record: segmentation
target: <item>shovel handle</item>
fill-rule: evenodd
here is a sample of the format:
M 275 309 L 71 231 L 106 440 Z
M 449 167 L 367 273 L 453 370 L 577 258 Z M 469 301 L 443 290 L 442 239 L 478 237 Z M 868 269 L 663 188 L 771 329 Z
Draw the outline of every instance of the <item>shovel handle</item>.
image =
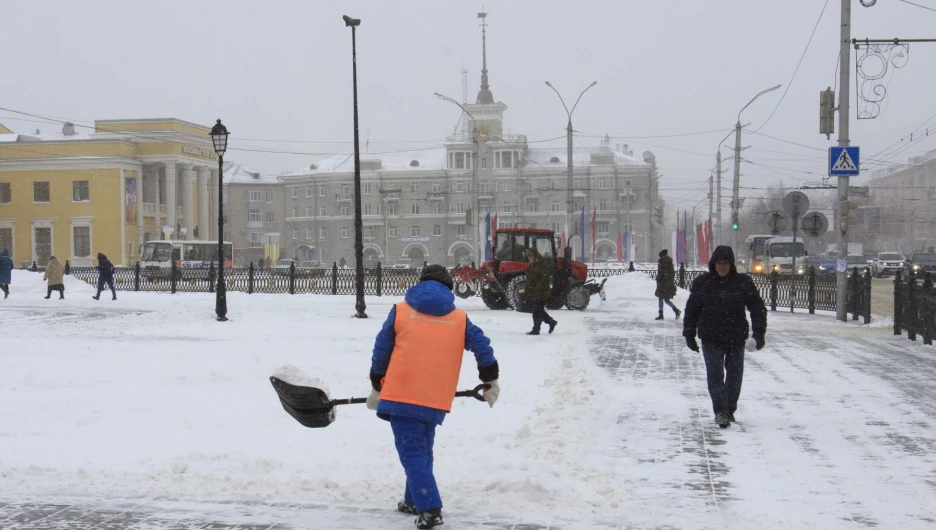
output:
M 490 385 L 482 383 L 470 390 L 465 390 L 456 392 L 455 397 L 472 397 L 480 401 L 485 401 L 482 392 L 490 388 Z M 346 398 L 342 399 L 334 399 L 329 402 L 331 406 L 366 403 L 367 398 Z

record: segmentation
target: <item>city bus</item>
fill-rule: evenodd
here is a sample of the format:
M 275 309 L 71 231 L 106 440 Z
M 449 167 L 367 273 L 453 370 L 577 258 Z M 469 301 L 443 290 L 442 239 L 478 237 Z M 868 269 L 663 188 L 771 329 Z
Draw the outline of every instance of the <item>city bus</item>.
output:
M 160 241 L 150 241 L 143 244 L 141 254 L 140 265 L 143 270 L 169 269 L 174 260 L 178 269 L 207 269 L 217 266 L 218 258 L 218 241 L 194 241 L 162 240 Z M 233 267 L 233 243 L 224 241 L 224 269 L 229 269 Z
M 775 271 L 781 274 L 793 274 L 793 261 L 795 256 L 798 265 L 803 264 L 806 254 L 805 245 L 802 238 L 797 238 L 794 245 L 794 238 L 789 236 L 782 237 L 774 237 L 765 242 L 766 258 L 764 264 L 765 271 Z
M 773 235 L 751 235 L 746 238 L 745 243 L 746 253 L 744 259 L 745 266 L 747 271 L 752 274 L 766 274 L 770 270 L 766 267 L 765 262 L 767 257 L 765 243 L 769 240 L 778 237 Z

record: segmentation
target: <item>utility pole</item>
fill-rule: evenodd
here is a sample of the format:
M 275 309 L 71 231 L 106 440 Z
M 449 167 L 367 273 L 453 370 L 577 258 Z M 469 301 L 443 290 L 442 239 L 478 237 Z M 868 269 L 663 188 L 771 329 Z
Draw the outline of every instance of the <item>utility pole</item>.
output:
M 839 126 L 838 145 L 845 147 L 850 146 L 849 131 L 849 102 L 851 19 L 851 0 L 841 0 L 841 21 L 839 82 L 840 86 L 839 99 Z M 849 176 L 838 176 L 838 217 L 839 225 L 838 248 L 839 260 L 847 260 L 848 198 Z M 846 271 L 836 271 L 836 319 L 843 321 L 847 321 L 847 280 Z
M 713 216 L 713 190 L 714 176 L 710 173 L 709 185 L 708 202 L 708 219 L 711 223 Z
M 740 172 L 741 136 L 741 124 L 739 119 L 736 124 L 735 133 L 734 175 L 732 193 L 732 202 L 731 206 L 732 216 L 732 225 L 739 221 L 739 194 Z M 731 243 L 733 251 L 737 252 L 738 244 L 738 230 L 733 229 Z

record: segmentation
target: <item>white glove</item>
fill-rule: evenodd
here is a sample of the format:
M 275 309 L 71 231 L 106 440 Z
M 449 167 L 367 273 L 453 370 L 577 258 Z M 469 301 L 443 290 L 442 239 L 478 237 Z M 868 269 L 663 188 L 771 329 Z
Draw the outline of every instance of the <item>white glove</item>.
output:
M 367 398 L 366 402 L 366 406 L 368 409 L 376 411 L 378 407 L 378 403 L 380 399 L 380 393 L 376 390 L 372 389 L 371 392 Z
M 746 341 L 745 346 L 745 350 L 748 352 L 754 352 L 756 349 L 756 341 L 752 338 L 751 338 Z
M 492 381 L 487 382 L 483 383 L 490 386 L 488 389 L 483 391 L 483 397 L 485 401 L 489 403 L 489 407 L 493 407 L 497 400 L 499 396 L 500 388 L 497 379 Z

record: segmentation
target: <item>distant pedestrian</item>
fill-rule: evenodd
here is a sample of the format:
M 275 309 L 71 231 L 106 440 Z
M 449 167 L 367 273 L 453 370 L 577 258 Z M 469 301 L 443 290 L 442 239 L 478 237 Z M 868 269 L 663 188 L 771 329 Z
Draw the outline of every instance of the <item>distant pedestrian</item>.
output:
M 15 266 L 9 256 L 9 252 L 7 249 L 3 249 L 0 253 L 0 288 L 4 293 L 4 299 L 8 298 L 10 293 L 9 285 L 11 282 L 11 272 Z
M 59 299 L 64 299 L 64 282 L 63 284 L 64 271 L 62 263 L 54 256 L 50 256 L 46 266 L 43 279 L 47 281 L 47 295 L 44 299 L 50 299 L 52 291 L 58 291 L 60 295 Z
M 664 320 L 663 311 L 663 306 L 664 302 L 675 311 L 675 320 L 680 319 L 681 311 L 670 301 L 676 296 L 675 272 L 673 260 L 668 254 L 668 250 L 664 249 L 659 252 L 658 268 L 656 280 L 657 285 L 655 295 L 658 299 L 658 317 L 654 320 Z
M 717 246 L 709 263 L 709 271 L 695 279 L 692 284 L 684 321 L 683 332 L 688 347 L 698 353 L 697 333 L 702 342 L 702 351 L 706 365 L 708 386 L 716 421 L 720 427 L 726 428 L 733 422 L 742 384 L 745 346 L 749 333 L 749 326 L 745 310 L 750 312 L 753 335 L 757 350 L 764 348 L 767 323 L 767 313 L 765 305 L 754 283 L 748 275 L 738 275 L 732 249 L 728 246 Z
M 92 298 L 98 301 L 101 291 L 107 286 L 112 291 L 112 300 L 117 300 L 114 284 L 114 280 L 113 276 L 114 272 L 114 266 L 103 253 L 98 253 L 97 257 L 98 261 L 97 269 L 99 273 L 97 288 L 97 294 Z
M 345 257 L 341 257 L 338 263 L 339 268 L 344 269 L 346 266 L 346 261 Z
M 530 248 L 526 250 L 529 263 L 526 272 L 526 282 L 525 287 L 521 294 L 525 295 L 533 303 L 533 328 L 527 335 L 540 335 L 541 323 L 546 322 L 549 327 L 548 333 L 553 333 L 557 323 L 545 310 L 545 304 L 551 297 L 551 273 L 550 264 L 541 256 L 536 248 Z
M 499 367 L 489 340 L 480 328 L 474 325 L 464 311 L 454 308 L 453 279 L 443 266 L 434 264 L 426 267 L 421 271 L 419 283 L 407 290 L 404 301 L 393 306 L 375 341 L 370 372 L 372 391 L 367 400 L 367 408 L 377 411 L 377 416 L 390 422 L 398 455 L 406 475 L 404 497 L 397 505 L 397 511 L 417 515 L 416 528 L 425 529 L 443 524 L 441 498 L 433 472 L 433 450 L 436 428 L 451 410 L 466 348 L 474 353 L 480 380 L 490 387 L 482 393 L 491 408 L 499 396 Z

